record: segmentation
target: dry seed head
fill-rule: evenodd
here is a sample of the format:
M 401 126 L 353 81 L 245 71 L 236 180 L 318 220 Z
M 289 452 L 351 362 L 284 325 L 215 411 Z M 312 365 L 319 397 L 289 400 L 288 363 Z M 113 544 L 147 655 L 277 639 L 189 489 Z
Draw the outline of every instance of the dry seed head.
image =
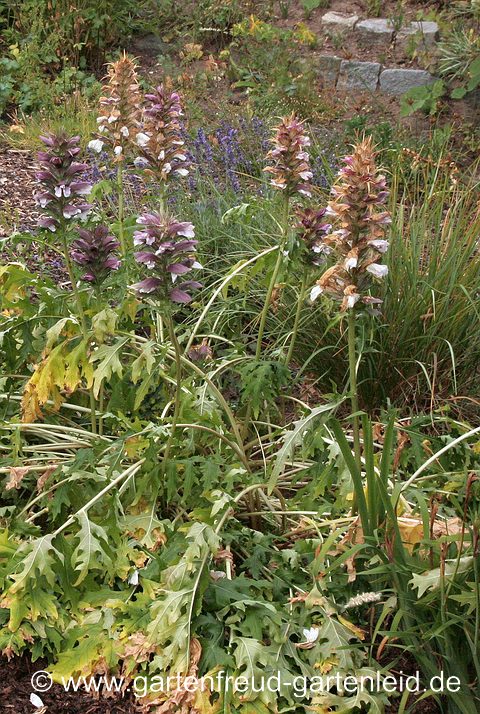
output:
M 382 257 L 388 248 L 388 243 L 385 237 L 385 230 L 390 221 L 390 214 L 383 209 L 388 194 L 385 177 L 378 172 L 375 163 L 375 153 L 371 138 L 366 138 L 355 146 L 352 154 L 344 158 L 344 166 L 340 169 L 337 180 L 332 189 L 333 198 L 328 205 L 327 212 L 335 229 L 324 238 L 324 243 L 331 248 L 337 259 L 337 263 L 324 273 L 313 289 L 311 295 L 312 300 L 322 293 L 326 293 L 336 300 L 340 301 L 342 310 L 353 308 L 358 301 L 368 304 L 382 302 L 367 294 L 372 282 L 372 277 L 381 278 L 387 274 L 389 268 L 381 263 Z
M 185 177 L 188 173 L 186 166 L 187 158 L 184 147 L 180 118 L 183 114 L 182 104 L 179 94 L 164 85 L 159 85 L 155 91 L 144 96 L 148 104 L 145 109 L 143 131 L 137 135 L 137 143 L 141 156 L 147 167 L 144 172 L 146 176 L 161 182 L 166 182 L 173 176 Z
M 142 99 L 136 70 L 137 64 L 124 53 L 120 59 L 108 65 L 107 80 L 102 89 L 102 95 L 99 101 L 99 107 L 100 115 L 97 119 L 99 137 L 90 143 L 89 147 L 97 151 L 101 150 L 104 144 L 108 144 L 113 151 L 117 161 L 121 161 L 125 155 L 127 147 L 133 144 L 140 129 L 142 114 Z
M 297 193 L 310 196 L 311 194 L 308 184 L 312 177 L 309 162 L 309 155 L 306 149 L 310 144 L 310 138 L 304 133 L 303 123 L 301 123 L 293 112 L 290 116 L 284 117 L 279 125 L 275 130 L 275 134 L 272 140 L 273 147 L 268 153 L 266 158 L 272 162 L 263 170 L 272 176 L 270 183 L 277 189 L 284 190 L 289 197 Z

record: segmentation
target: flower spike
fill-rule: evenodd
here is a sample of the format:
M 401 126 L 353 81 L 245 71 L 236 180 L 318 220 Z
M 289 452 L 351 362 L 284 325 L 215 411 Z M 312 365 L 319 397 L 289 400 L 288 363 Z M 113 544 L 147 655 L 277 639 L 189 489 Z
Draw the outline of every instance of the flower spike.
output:
M 387 275 L 388 267 L 380 262 L 388 248 L 388 242 L 385 238 L 386 227 L 391 221 L 390 214 L 383 209 L 388 195 L 385 176 L 378 173 L 375 163 L 375 154 L 371 138 L 367 138 L 354 147 L 353 154 L 343 158 L 344 166 L 340 169 L 337 180 L 332 189 L 333 200 L 330 201 L 326 211 L 336 229 L 324 238 L 325 245 L 330 248 L 337 258 L 337 263 L 325 272 L 313 288 L 311 294 L 312 301 L 323 292 L 341 302 L 341 310 L 353 309 L 358 302 L 366 304 L 377 304 L 383 301 L 368 295 L 372 282 L 372 277 L 381 279 Z
M 276 129 L 276 133 L 273 139 L 273 148 L 267 153 L 267 158 L 273 163 L 263 170 L 272 176 L 270 183 L 276 188 L 286 192 L 289 197 L 297 193 L 307 196 L 312 196 L 308 184 L 313 175 L 310 169 L 309 160 L 309 155 L 306 149 L 310 144 L 310 139 L 304 132 L 302 124 L 293 113 L 291 115 L 282 119 L 280 124 Z

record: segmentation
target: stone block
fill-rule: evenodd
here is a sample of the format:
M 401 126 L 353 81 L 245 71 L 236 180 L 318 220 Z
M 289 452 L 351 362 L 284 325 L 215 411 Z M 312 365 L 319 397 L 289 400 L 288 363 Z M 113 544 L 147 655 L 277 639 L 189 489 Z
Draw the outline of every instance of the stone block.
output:
M 381 92 L 393 95 L 401 95 L 413 88 L 417 87 L 426 86 L 435 82 L 437 79 L 428 72 L 423 70 L 403 69 L 384 69 L 380 75 L 380 84 L 379 88 Z
M 374 62 L 351 61 L 343 60 L 340 67 L 340 73 L 337 85 L 337 89 L 343 90 L 376 91 L 381 68 L 381 64 Z
M 386 47 L 390 45 L 393 39 L 394 28 L 392 23 L 388 19 L 368 19 L 357 23 L 355 27 L 355 32 L 358 36 L 359 42 L 365 46 Z
M 331 55 L 321 55 L 316 62 L 316 66 L 318 70 L 318 74 L 324 84 L 335 85 L 339 76 L 342 58 Z
M 336 31 L 349 30 L 353 29 L 360 18 L 356 15 L 348 15 L 341 13 L 331 11 L 322 16 L 321 21 L 325 28 Z

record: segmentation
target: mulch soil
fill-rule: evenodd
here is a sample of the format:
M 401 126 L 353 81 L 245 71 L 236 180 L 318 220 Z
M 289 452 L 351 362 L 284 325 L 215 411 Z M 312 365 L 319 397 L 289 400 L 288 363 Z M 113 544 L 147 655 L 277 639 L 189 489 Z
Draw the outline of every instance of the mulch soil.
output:
M 113 697 L 97 699 L 87 692 L 65 692 L 62 686 L 54 684 L 49 691 L 37 694 L 43 703 L 45 708 L 37 708 L 30 702 L 30 696 L 33 692 L 31 681 L 32 673 L 45 669 L 46 663 L 40 660 L 32 663 L 27 656 L 13 658 L 10 662 L 0 657 L 0 714 L 41 714 L 62 714 L 66 712 L 70 714 L 137 714 L 140 710 L 136 704 L 134 696 L 127 693 L 123 699 L 117 694 Z
M 33 692 L 31 678 L 34 673 L 46 668 L 46 663 L 41 660 L 32 663 L 27 655 L 20 657 L 15 657 L 9 661 L 0 657 L 0 714 L 62 714 L 66 712 L 70 714 L 138 714 L 141 710 L 132 693 L 126 693 L 123 698 L 118 695 L 94 699 L 92 695 L 86 692 L 65 692 L 62 686 L 54 684 L 49 691 L 38 694 L 44 705 L 41 709 L 35 707 L 30 700 L 30 696 Z M 440 714 L 440 709 L 431 698 L 417 703 L 411 711 L 415 714 Z M 396 670 L 402 670 L 405 675 L 409 673 L 413 674 L 416 668 L 413 663 L 406 660 Z M 386 714 L 396 714 L 399 704 L 399 700 L 394 700 L 391 706 L 387 707 Z M 412 696 L 409 706 L 414 705 L 416 699 Z

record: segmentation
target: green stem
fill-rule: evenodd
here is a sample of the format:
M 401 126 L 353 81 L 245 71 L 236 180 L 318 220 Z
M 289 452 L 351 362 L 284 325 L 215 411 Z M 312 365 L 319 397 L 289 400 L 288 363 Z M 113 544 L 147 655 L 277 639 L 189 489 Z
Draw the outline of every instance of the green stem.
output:
M 88 339 L 88 332 L 85 314 L 77 286 L 72 264 L 70 257 L 67 236 L 67 228 L 62 224 L 61 229 L 64 256 L 66 265 L 80 320 L 82 333 L 86 342 Z M 96 421 L 96 402 L 92 386 L 89 390 L 89 392 L 91 423 L 92 433 L 97 434 Z
M 255 356 L 257 360 L 260 359 L 262 348 L 262 342 L 266 321 L 270 306 L 271 298 L 282 262 L 283 258 L 283 252 L 288 234 L 289 203 L 289 198 L 286 194 L 284 201 L 284 210 L 282 228 L 282 234 L 278 249 L 278 253 L 277 258 L 271 278 L 261 316 L 259 330 L 257 338 L 256 354 Z
M 355 336 L 356 330 L 354 309 L 350 309 L 348 313 L 348 343 L 349 365 L 349 370 L 351 401 L 351 406 L 353 417 L 353 428 L 354 446 L 355 460 L 358 468 L 361 473 L 361 459 L 360 438 L 359 419 L 358 414 L 359 410 L 357 384 L 356 365 L 356 351 Z
M 126 264 L 127 252 L 124 230 L 124 201 L 123 178 L 123 168 L 122 163 L 120 160 L 117 165 L 117 185 L 118 207 L 118 233 L 122 257 Z M 127 274 L 127 281 L 128 279 L 128 267 L 126 266 Z
M 292 358 L 295 345 L 297 337 L 300 318 L 305 294 L 307 275 L 305 270 L 301 284 L 298 299 L 296 312 L 294 324 L 290 343 L 285 363 L 288 367 Z
M 167 320 L 170 336 L 175 351 L 176 381 L 174 405 L 174 411 L 170 433 L 166 445 L 162 462 L 163 466 L 163 474 L 165 475 L 175 430 L 176 430 L 180 412 L 181 402 L 182 370 L 182 360 L 180 347 L 175 332 L 173 318 L 169 315 Z

